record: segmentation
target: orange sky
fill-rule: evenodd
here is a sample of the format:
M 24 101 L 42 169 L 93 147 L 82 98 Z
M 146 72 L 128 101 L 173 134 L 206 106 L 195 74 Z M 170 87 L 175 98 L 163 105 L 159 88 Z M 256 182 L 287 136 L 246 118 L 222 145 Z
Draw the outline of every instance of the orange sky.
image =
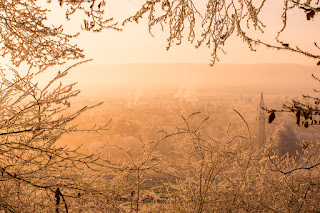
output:
M 81 36 L 75 40 L 85 51 L 88 58 L 94 58 L 94 63 L 101 64 L 146 63 L 209 63 L 210 57 L 210 50 L 206 47 L 195 49 L 193 44 L 190 44 L 185 40 L 183 44 L 179 46 L 174 46 L 168 53 L 166 50 L 166 38 L 169 32 L 156 29 L 154 31 L 154 39 L 148 32 L 146 20 L 138 24 L 134 23 L 128 25 L 120 32 L 108 30 L 98 33 L 92 33 L 82 32 Z M 226 43 L 225 49 L 227 54 L 220 54 L 220 63 L 246 64 L 259 63 L 292 63 L 310 65 L 315 64 L 316 62 L 298 54 L 279 51 L 269 50 L 263 47 L 259 47 L 257 52 L 251 52 L 239 38 L 235 37 Z M 289 16 L 288 28 L 281 38 L 286 38 L 290 43 L 297 44 L 302 47 L 307 47 L 317 51 L 313 46 L 313 41 L 320 41 L 320 15 L 318 15 L 311 21 L 307 21 L 303 10 L 294 10 L 288 14 Z M 262 36 L 267 39 L 274 38 L 276 30 L 280 29 L 281 25 L 281 10 L 283 1 L 275 0 L 267 0 L 264 11 L 261 15 L 261 18 L 267 26 L 266 32 Z M 109 0 L 107 3 L 107 9 L 106 14 L 110 17 L 114 17 L 118 20 L 122 20 L 135 12 L 138 8 L 141 1 L 135 0 Z M 79 30 L 79 24 L 82 23 L 80 17 L 75 17 L 72 22 L 67 23 L 65 26 L 66 32 L 75 32 Z M 64 23 L 65 21 L 61 18 L 62 14 L 57 13 L 58 3 L 52 8 L 54 12 L 50 18 L 54 18 L 56 22 Z M 201 11 L 205 1 L 195 0 Z

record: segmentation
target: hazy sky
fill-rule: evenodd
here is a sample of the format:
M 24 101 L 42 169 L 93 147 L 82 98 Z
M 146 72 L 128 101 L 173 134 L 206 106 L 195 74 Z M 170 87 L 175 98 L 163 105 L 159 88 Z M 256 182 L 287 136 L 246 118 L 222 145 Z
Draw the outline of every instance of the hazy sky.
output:
M 74 42 L 78 43 L 84 49 L 88 58 L 94 58 L 94 63 L 101 64 L 146 63 L 209 63 L 210 55 L 210 50 L 206 47 L 195 49 L 193 44 L 189 44 L 186 39 L 181 46 L 174 46 L 170 51 L 166 52 L 166 39 L 168 35 L 168 30 L 162 31 L 156 27 L 154 31 L 154 38 L 149 34 L 146 21 L 142 21 L 140 24 L 130 23 L 124 27 L 122 32 L 108 30 L 98 33 L 91 33 L 83 32 Z M 258 52 L 251 52 L 239 38 L 235 37 L 226 43 L 225 49 L 227 54 L 220 54 L 220 63 L 248 64 L 257 63 L 291 63 L 312 65 L 316 62 L 298 54 L 279 51 L 269 50 L 263 47 L 258 47 Z M 303 10 L 296 9 L 288 14 L 288 28 L 281 38 L 284 38 L 291 43 L 303 47 L 307 47 L 316 52 L 318 51 L 312 46 L 314 41 L 319 42 L 320 25 L 320 16 L 317 14 L 313 20 L 307 21 Z M 262 36 L 267 39 L 271 39 L 275 37 L 275 32 L 281 28 L 281 10 L 283 1 L 277 0 L 267 0 L 264 11 L 261 15 L 261 20 L 266 24 L 267 28 L 265 32 Z M 140 0 L 108 0 L 106 15 L 121 21 L 133 14 L 138 10 Z M 73 21 L 69 22 L 65 26 L 67 32 L 75 32 L 79 30 L 79 24 L 82 23 L 81 17 L 74 17 Z M 63 14 L 58 13 L 55 9 L 59 8 L 57 3 L 53 8 L 52 18 L 57 22 L 64 23 Z M 202 13 L 205 6 L 204 1 L 196 0 L 197 5 Z

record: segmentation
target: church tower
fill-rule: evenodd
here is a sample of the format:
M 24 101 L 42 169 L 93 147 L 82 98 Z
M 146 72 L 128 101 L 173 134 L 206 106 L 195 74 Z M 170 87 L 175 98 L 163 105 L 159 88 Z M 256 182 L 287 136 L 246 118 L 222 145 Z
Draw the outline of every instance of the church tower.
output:
M 266 117 L 265 114 L 265 110 L 262 109 L 265 107 L 264 104 L 263 93 L 261 93 L 260 104 L 258 114 L 259 112 L 259 145 L 264 145 L 265 143 L 265 121 Z

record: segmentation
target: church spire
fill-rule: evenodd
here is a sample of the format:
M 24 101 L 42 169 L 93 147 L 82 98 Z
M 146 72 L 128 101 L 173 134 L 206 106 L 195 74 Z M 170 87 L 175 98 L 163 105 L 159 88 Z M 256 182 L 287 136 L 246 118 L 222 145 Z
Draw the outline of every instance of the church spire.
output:
M 259 143 L 260 145 L 264 145 L 265 143 L 265 119 L 266 119 L 265 115 L 264 106 L 265 108 L 264 103 L 263 93 L 261 93 L 260 103 L 259 112 Z

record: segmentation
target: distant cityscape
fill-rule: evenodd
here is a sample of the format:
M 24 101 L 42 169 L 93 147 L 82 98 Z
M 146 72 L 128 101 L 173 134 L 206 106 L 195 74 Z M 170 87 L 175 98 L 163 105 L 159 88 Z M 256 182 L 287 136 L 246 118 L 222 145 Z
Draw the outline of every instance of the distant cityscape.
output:
M 187 93 L 180 91 L 180 93 L 160 97 L 144 96 L 129 96 L 126 98 L 105 98 L 103 105 L 85 113 L 76 120 L 80 127 L 91 127 L 94 125 L 101 125 L 106 123 L 112 119 L 108 130 L 99 134 L 91 133 L 90 134 L 84 133 L 76 135 L 67 135 L 62 138 L 60 143 L 76 146 L 83 144 L 82 149 L 87 152 L 92 152 L 103 147 L 107 144 L 113 144 L 127 148 L 134 149 L 139 142 L 155 141 L 160 138 L 158 131 L 163 129 L 169 132 L 175 131 L 177 126 L 181 124 L 182 120 L 181 116 L 186 117 L 192 113 L 197 112 L 201 112 L 198 119 L 208 117 L 208 121 L 204 123 L 202 129 L 213 138 L 220 140 L 226 136 L 226 131 L 230 128 L 238 134 L 247 135 L 248 131 L 243 120 L 234 110 L 240 113 L 247 123 L 249 127 L 250 134 L 252 141 L 252 146 L 256 147 L 263 144 L 271 138 L 277 138 L 282 130 L 284 125 L 297 134 L 297 138 L 311 137 L 312 133 L 311 129 L 300 128 L 295 123 L 294 115 L 286 113 L 278 113 L 275 121 L 269 124 L 266 119 L 268 115 L 261 107 L 265 107 L 271 109 L 280 109 L 282 105 L 285 101 L 289 101 L 291 97 L 264 93 L 223 96 L 197 96 L 193 92 Z M 78 99 L 74 104 L 75 108 L 96 103 L 101 100 L 87 97 Z M 104 153 L 106 154 L 117 155 L 117 153 Z

